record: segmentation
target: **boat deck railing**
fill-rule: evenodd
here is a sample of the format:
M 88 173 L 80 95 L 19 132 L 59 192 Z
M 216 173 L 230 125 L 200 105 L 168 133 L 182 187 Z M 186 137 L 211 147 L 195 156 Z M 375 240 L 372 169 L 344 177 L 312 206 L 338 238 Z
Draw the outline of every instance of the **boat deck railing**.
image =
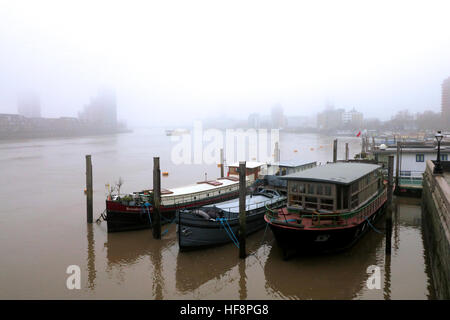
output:
M 423 176 L 423 172 L 421 171 L 409 171 L 408 174 L 404 174 L 400 175 L 399 180 L 399 186 L 413 186 L 418 187 L 422 186 Z
M 245 206 L 245 211 L 249 214 L 258 209 L 263 209 L 275 204 L 281 204 L 284 199 L 285 201 L 286 197 L 282 196 L 279 197 L 274 197 L 274 198 L 259 202 L 250 204 Z M 223 213 L 223 218 L 228 218 L 226 219 L 234 218 L 237 216 L 235 215 L 239 213 L 239 206 L 234 206 L 225 209 L 221 208 L 218 209 L 221 209 Z

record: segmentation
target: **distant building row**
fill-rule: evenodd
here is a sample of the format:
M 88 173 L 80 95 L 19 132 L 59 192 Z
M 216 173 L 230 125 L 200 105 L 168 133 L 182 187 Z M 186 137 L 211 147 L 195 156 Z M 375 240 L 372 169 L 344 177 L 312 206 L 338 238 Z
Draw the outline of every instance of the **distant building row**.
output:
M 334 109 L 334 107 L 329 107 L 324 111 L 317 115 L 317 128 L 323 130 L 328 130 L 343 129 L 345 128 L 350 129 L 354 128 L 355 129 L 361 128 L 363 124 L 363 114 L 355 110 L 355 108 L 349 111 L 341 108 L 339 109 Z
M 96 97 L 92 98 L 89 104 L 85 105 L 83 111 L 78 113 L 78 119 L 84 123 L 94 123 L 99 126 L 108 127 L 113 127 L 117 125 L 117 108 L 116 97 L 114 91 L 105 89 L 100 92 Z M 33 93 L 25 93 L 20 96 L 18 100 L 18 115 L 27 118 L 41 118 L 41 107 L 39 97 Z M 25 122 L 27 121 L 18 117 L 13 122 Z M 39 122 L 37 119 L 33 122 Z
M 79 113 L 78 117 L 42 118 L 39 98 L 33 94 L 29 94 L 21 95 L 18 101 L 18 114 L 0 114 L 0 139 L 26 138 L 47 137 L 62 137 L 110 133 L 123 132 L 127 130 L 124 127 L 117 124 L 117 108 L 115 94 L 111 91 L 102 91 L 98 96 L 91 100 L 89 104 L 85 106 L 83 111 Z

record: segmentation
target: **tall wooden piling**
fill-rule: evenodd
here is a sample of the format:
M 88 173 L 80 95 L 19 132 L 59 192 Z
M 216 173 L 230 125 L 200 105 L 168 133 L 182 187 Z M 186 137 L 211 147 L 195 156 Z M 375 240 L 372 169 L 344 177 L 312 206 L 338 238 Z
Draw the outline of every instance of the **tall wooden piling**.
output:
M 334 139 L 333 144 L 333 162 L 336 163 L 337 161 L 337 139 Z
M 396 163 L 395 180 L 395 188 L 397 189 L 399 185 L 399 181 L 400 165 L 400 150 L 401 146 L 399 141 L 397 144 L 396 157 Z
M 161 195 L 160 164 L 159 157 L 154 157 L 153 180 L 153 217 L 152 221 L 153 239 L 161 239 L 161 226 L 160 209 Z
M 220 177 L 223 178 L 224 178 L 224 156 L 223 149 L 220 149 Z
M 394 155 L 393 157 L 392 155 L 388 157 L 388 181 L 387 200 L 387 205 L 390 207 L 392 203 L 393 185 L 393 169 Z
M 362 141 L 361 148 L 361 156 L 362 158 L 362 153 L 365 153 L 365 140 L 363 134 L 361 137 L 361 143 Z
M 87 223 L 93 223 L 93 187 L 92 168 L 91 155 L 86 155 L 86 188 L 87 210 Z
M 392 230 L 392 203 L 393 189 L 392 191 L 393 185 L 393 166 L 394 156 L 389 156 L 388 165 L 388 183 L 387 198 L 386 221 L 385 226 L 386 242 L 385 251 L 386 255 L 391 255 L 391 250 L 392 244 L 391 246 Z
M 348 161 L 349 159 L 349 145 L 347 142 L 345 145 L 345 160 Z
M 280 161 L 280 156 L 279 143 L 277 142 L 275 142 L 274 157 L 274 162 L 276 163 Z
M 246 258 L 246 161 L 240 161 L 239 164 L 239 258 L 244 259 Z

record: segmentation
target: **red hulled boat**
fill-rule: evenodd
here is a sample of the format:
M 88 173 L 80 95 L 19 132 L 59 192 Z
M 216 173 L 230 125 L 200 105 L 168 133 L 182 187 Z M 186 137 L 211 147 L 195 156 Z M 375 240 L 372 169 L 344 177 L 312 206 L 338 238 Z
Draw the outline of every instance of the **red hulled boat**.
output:
M 305 170 L 301 172 L 283 177 L 288 183 L 288 206 L 279 210 L 267 212 L 264 218 L 269 225 L 286 259 L 292 252 L 301 253 L 312 253 L 336 251 L 348 248 L 354 244 L 366 231 L 373 227 L 373 223 L 383 212 L 387 198 L 387 188 L 378 165 L 363 163 L 351 163 L 342 162 L 328 164 Z
M 162 224 L 169 222 L 174 218 L 176 210 L 194 208 L 237 198 L 239 194 L 239 182 L 237 170 L 238 164 L 229 166 L 229 171 L 227 177 L 221 178 L 215 180 L 203 181 L 190 185 L 182 187 L 161 190 L 161 204 L 160 208 L 161 212 Z M 120 196 L 109 194 L 106 203 L 106 218 L 108 232 L 113 232 L 151 228 L 153 216 L 152 204 L 153 196 L 152 190 L 144 190 L 140 192 L 136 192 Z M 260 168 L 266 164 L 258 162 L 247 162 L 246 167 L 246 171 L 247 187 L 254 186 L 259 174 Z

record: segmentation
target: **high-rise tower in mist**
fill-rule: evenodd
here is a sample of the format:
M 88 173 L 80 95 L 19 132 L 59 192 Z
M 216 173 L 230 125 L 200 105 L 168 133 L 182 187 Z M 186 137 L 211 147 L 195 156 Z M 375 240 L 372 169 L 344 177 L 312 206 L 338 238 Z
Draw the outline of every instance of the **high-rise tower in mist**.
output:
M 101 89 L 98 95 L 91 99 L 90 103 L 84 107 L 83 111 L 79 113 L 79 119 L 85 121 L 106 127 L 115 127 L 117 124 L 117 109 L 116 96 L 114 90 L 110 89 Z
M 445 128 L 450 129 L 450 76 L 449 78 L 445 79 L 442 84 L 442 89 L 441 108 L 442 118 L 444 126 L 444 131 L 446 129 Z
M 41 117 L 41 113 L 40 102 L 39 97 L 34 93 L 30 92 L 26 92 L 21 94 L 18 99 L 18 114 L 24 116 L 28 118 L 37 118 Z

